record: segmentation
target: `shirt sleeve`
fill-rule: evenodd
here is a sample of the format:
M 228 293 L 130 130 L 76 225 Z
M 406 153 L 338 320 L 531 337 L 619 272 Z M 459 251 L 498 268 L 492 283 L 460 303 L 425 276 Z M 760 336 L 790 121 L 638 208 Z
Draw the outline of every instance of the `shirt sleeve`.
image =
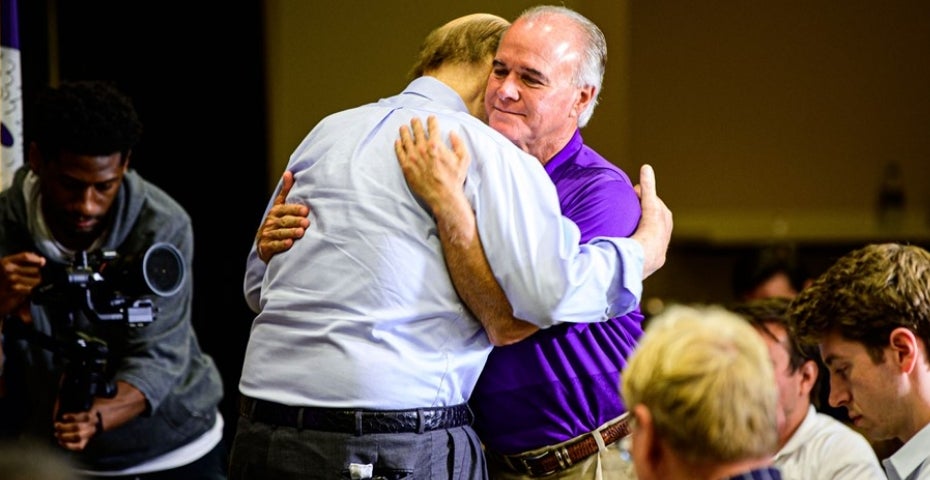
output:
M 245 275 L 243 285 L 243 291 L 246 303 L 254 313 L 260 313 L 260 302 L 261 286 L 266 268 L 265 264 L 258 256 L 256 247 L 254 241 L 246 261 Z
M 489 262 L 496 278 L 513 306 L 515 316 L 544 328 L 559 322 L 587 323 L 605 320 L 629 312 L 639 303 L 642 293 L 642 275 L 644 252 L 638 242 L 627 238 L 595 237 L 588 243 L 579 245 L 580 235 L 578 227 L 561 213 L 555 188 L 538 161 L 518 150 L 486 142 L 465 132 L 462 136 L 473 141 L 468 143 L 474 159 L 466 183 L 466 194 L 475 209 L 479 232 Z

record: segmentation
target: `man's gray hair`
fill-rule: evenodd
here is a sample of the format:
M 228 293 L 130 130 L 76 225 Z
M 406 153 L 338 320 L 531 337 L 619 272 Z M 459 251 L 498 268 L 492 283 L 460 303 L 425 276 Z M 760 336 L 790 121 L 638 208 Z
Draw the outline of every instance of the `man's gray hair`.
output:
M 575 70 L 574 80 L 576 87 L 591 86 L 595 88 L 594 97 L 588 106 L 580 115 L 578 121 L 579 128 L 586 126 L 592 115 L 602 88 L 603 78 L 606 69 L 607 53 L 606 40 L 601 30 L 591 21 L 579 13 L 566 7 L 550 5 L 541 5 L 529 8 L 519 15 L 518 19 L 532 20 L 551 15 L 556 15 L 566 17 L 575 22 L 583 40 L 583 55 L 579 68 Z

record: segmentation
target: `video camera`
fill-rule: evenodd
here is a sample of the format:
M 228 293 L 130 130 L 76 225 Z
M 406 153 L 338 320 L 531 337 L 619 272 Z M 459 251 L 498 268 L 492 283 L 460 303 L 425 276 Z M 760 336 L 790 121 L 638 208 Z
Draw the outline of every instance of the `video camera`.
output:
M 12 322 L 8 327 L 10 333 L 36 343 L 64 359 L 64 371 L 59 393 L 59 414 L 86 411 L 92 407 L 94 397 L 112 398 L 118 392 L 107 374 L 109 351 L 106 342 L 83 332 L 74 330 L 75 314 L 79 311 L 86 313 L 91 321 L 123 322 L 133 327 L 142 327 L 155 320 L 157 309 L 153 302 L 153 296 L 168 297 L 177 293 L 182 287 L 186 272 L 183 256 L 177 248 L 167 243 L 155 243 L 141 255 L 121 257 L 114 251 L 79 252 L 72 263 L 66 266 L 48 264 L 42 271 L 43 283 L 33 290 L 32 299 L 35 303 L 53 305 L 67 310 L 64 336 L 53 336 L 26 327 L 20 322 Z
M 43 283 L 33 291 L 33 300 L 39 304 L 52 304 L 70 306 L 73 310 L 82 309 L 95 321 L 123 321 L 132 326 L 142 326 L 154 321 L 157 309 L 152 302 L 152 295 L 163 297 L 172 296 L 180 290 L 186 273 L 183 257 L 176 247 L 167 243 L 156 243 L 146 250 L 144 254 L 120 258 L 116 251 L 100 250 L 93 252 L 79 251 L 71 265 L 64 266 L 48 264 L 42 271 Z

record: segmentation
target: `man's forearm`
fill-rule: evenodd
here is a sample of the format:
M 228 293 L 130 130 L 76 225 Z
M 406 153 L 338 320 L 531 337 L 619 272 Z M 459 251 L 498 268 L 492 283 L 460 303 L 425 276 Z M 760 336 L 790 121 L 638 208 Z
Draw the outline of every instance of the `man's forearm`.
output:
M 496 346 L 507 345 L 521 340 L 538 330 L 537 326 L 514 317 L 512 307 L 492 272 L 481 244 L 474 213 L 464 195 L 460 195 L 448 202 L 443 202 L 443 207 L 434 210 L 444 257 L 451 278 L 458 294 L 484 327 L 492 344 Z
M 94 407 L 101 415 L 100 419 L 101 427 L 105 430 L 110 430 L 124 424 L 140 415 L 146 410 L 147 406 L 146 400 L 144 394 L 134 386 L 124 381 L 116 381 L 117 394 L 112 398 L 103 398 L 99 397 L 95 399 Z

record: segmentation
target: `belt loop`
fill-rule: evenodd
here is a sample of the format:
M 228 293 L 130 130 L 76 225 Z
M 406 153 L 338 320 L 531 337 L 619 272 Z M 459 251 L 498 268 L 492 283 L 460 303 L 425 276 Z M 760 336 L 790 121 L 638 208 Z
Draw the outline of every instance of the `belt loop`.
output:
M 246 417 L 251 421 L 254 417 L 254 412 L 256 408 L 258 401 L 246 396 L 242 396 L 242 401 L 245 405 L 247 413 Z
M 360 410 L 354 410 L 355 430 L 355 435 L 360 437 L 363 433 L 363 412 Z
M 611 427 L 606 427 L 604 429 L 598 430 L 591 433 L 598 447 L 598 452 L 602 453 L 607 451 L 607 448 L 603 434 L 603 430 Z
M 297 409 L 297 414 L 296 423 L 297 423 L 296 427 L 298 430 L 302 430 L 304 425 L 304 416 L 306 408 L 301 407 Z
M 426 429 L 426 424 L 425 413 L 423 409 L 417 409 L 417 433 L 420 434 L 424 433 Z

